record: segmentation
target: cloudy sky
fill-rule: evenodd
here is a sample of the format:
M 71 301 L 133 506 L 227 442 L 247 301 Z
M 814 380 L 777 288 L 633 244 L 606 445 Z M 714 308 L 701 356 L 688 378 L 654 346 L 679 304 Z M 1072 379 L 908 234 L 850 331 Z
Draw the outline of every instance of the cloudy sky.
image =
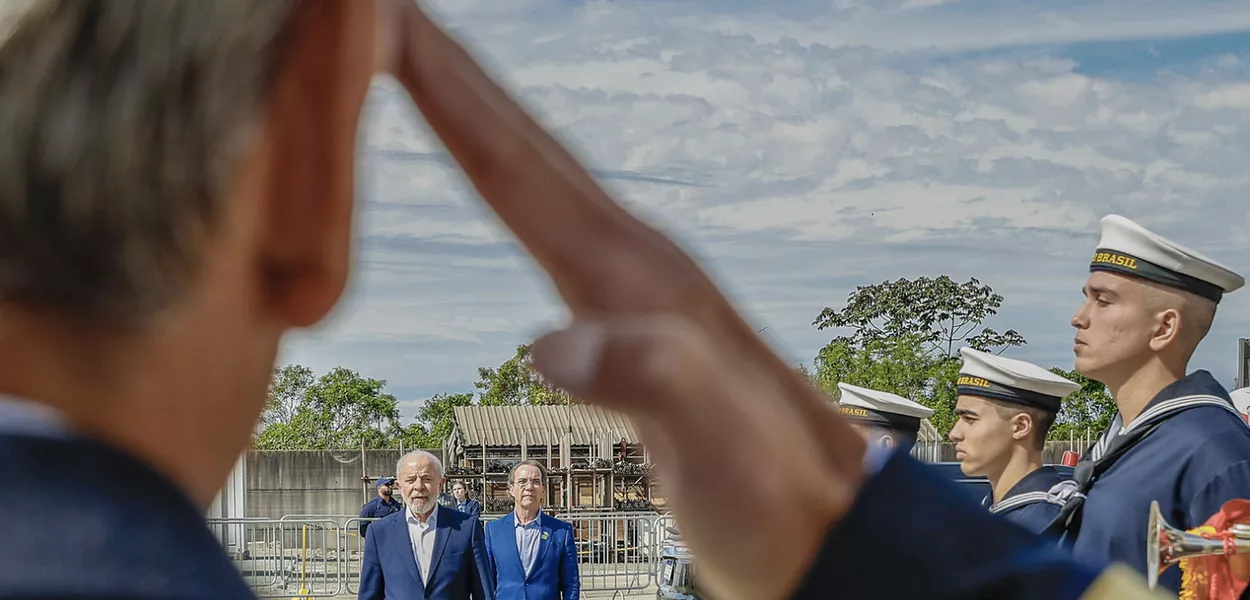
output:
M 831 336 L 809 325 L 824 306 L 840 306 L 854 286 L 916 276 L 978 277 L 1007 298 L 992 327 L 1019 329 L 1030 343 L 1009 355 L 1049 365 L 1071 367 L 1069 316 L 1077 306 L 1101 215 L 1120 213 L 1247 273 L 1250 268 L 1250 14 L 1242 2 L 957 0 L 444 0 L 429 4 L 543 119 L 576 147 L 617 195 L 696 252 L 748 315 L 793 362 L 808 361 Z M 422 400 L 437 392 L 470 391 L 478 366 L 495 366 L 562 315 L 549 289 L 513 241 L 482 208 L 411 105 L 390 81 L 379 80 L 368 107 L 361 146 L 359 255 L 362 265 L 348 297 L 329 323 L 288 340 L 281 359 L 325 371 L 339 364 L 387 381 L 409 417 Z M 1250 335 L 1250 290 L 1228 297 L 1195 362 L 1232 386 L 1237 337 Z

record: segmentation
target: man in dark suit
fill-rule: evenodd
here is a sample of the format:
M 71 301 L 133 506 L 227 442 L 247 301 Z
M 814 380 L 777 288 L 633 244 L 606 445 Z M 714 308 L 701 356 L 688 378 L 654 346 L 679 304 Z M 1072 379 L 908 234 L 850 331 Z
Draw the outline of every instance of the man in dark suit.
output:
M 437 499 L 444 480 L 443 468 L 438 458 L 425 451 L 413 451 L 402 457 L 397 465 L 398 484 L 408 503 L 408 509 L 376 521 L 367 531 L 358 598 L 362 600 L 380 600 L 384 598 L 411 600 L 493 600 L 493 576 L 489 568 L 481 525 L 476 517 L 439 505 Z
M 516 506 L 513 512 L 487 525 L 487 549 L 496 580 L 496 599 L 501 600 L 575 600 L 579 599 L 580 579 L 574 532 L 571 525 L 546 514 L 541 510 L 546 494 L 546 470 L 540 463 L 527 460 L 516 463 L 510 471 L 508 485 Z
M 452 495 L 454 500 L 450 507 L 475 517 L 479 517 L 481 512 L 481 504 L 476 500 L 468 497 L 467 485 L 464 482 L 456 481 L 451 486 Z

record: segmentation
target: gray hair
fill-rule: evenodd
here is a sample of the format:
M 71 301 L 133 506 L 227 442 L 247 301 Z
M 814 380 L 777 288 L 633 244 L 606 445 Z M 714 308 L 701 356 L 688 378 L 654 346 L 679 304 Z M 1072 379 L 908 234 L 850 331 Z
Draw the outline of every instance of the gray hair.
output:
M 541 478 L 546 482 L 548 474 L 544 465 L 536 461 L 527 459 L 525 460 L 519 461 L 512 466 L 509 472 L 507 481 L 508 485 L 512 485 L 515 481 L 515 474 L 518 469 L 523 466 L 530 466 L 535 467 L 539 470 Z
M 398 478 L 404 464 L 418 457 L 423 457 L 433 464 L 441 477 L 445 477 L 445 471 L 441 461 L 436 455 L 424 450 L 414 450 L 405 454 L 397 461 L 396 466 L 395 473 Z
M 284 56 L 287 26 L 300 0 L 145 1 L 141 0 L 32 0 L 4 13 L 7 22 L 0 34 L 0 196 L 0 302 L 86 319 L 138 326 L 177 300 L 198 272 L 200 244 L 220 221 L 223 201 L 248 145 L 261 126 L 273 76 Z

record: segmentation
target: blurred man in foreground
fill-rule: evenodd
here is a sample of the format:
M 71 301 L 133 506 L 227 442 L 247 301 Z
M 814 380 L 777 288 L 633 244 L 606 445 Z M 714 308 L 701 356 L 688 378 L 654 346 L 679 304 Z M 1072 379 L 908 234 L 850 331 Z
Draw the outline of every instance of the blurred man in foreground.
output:
M 0 377 L 4 416 L 0 422 L 0 596 L 31 598 L 243 598 L 252 594 L 204 524 L 202 513 L 246 447 L 262 410 L 282 334 L 320 322 L 336 304 L 350 275 L 355 151 L 360 109 L 375 71 L 394 72 L 477 190 L 549 274 L 575 319 L 569 328 L 539 340 L 534 361 L 547 376 L 579 397 L 629 413 L 665 478 L 681 528 L 700 560 L 700 578 L 721 600 L 848 597 L 909 598 L 1146 598 L 1123 571 L 1073 563 L 1023 530 L 997 520 L 904 454 L 865 453 L 865 443 L 829 405 L 758 337 L 687 254 L 616 204 L 568 152 L 499 88 L 470 56 L 413 2 L 401 0 L 214 0 L 210 2 L 128 2 L 112 0 L 10 0 L 0 27 Z M 70 474 L 91 499 L 68 510 L 46 511 L 47 473 Z M 57 540 L 56 561 L 47 560 L 47 540 Z M 776 482 L 742 486 L 744 477 Z

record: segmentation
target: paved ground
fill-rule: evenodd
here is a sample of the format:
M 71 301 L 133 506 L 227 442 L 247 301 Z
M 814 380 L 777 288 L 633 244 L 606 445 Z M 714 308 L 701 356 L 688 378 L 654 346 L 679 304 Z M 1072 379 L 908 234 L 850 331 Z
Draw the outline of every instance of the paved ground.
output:
M 613 600 L 617 598 L 636 599 L 655 597 L 655 586 L 651 584 L 646 564 L 610 565 L 594 565 L 582 564 L 581 569 L 583 586 L 599 589 L 583 590 L 581 597 L 588 600 Z M 260 598 L 283 598 L 289 600 L 297 600 L 301 598 L 330 598 L 343 599 L 356 597 L 354 591 L 357 585 L 356 577 L 349 578 L 349 585 L 339 590 L 338 595 L 331 595 L 332 588 L 339 588 L 337 577 L 331 575 L 328 579 L 314 576 L 308 579 L 307 594 L 301 594 L 299 579 L 293 578 L 285 585 L 279 584 L 277 576 L 249 577 L 250 581 Z M 630 587 L 634 589 L 616 592 L 615 587 Z

